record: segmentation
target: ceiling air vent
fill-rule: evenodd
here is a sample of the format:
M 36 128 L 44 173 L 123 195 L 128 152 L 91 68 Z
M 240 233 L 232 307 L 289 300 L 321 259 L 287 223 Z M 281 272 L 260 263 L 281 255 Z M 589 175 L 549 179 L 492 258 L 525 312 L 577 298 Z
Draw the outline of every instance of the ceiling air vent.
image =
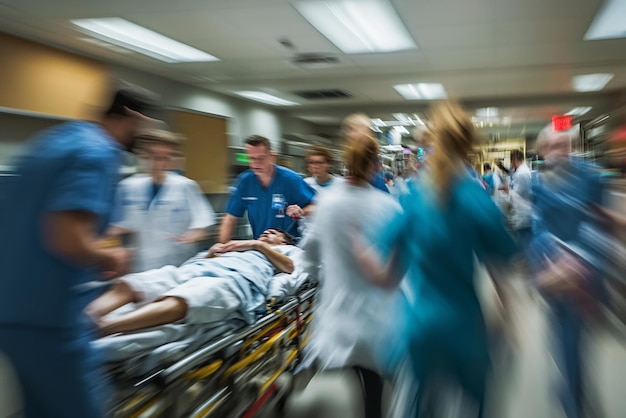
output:
M 350 93 L 344 90 L 336 89 L 326 89 L 324 90 L 312 90 L 298 91 L 292 92 L 296 95 L 305 99 L 310 100 L 337 99 L 348 98 L 353 97 Z
M 290 60 L 291 63 L 296 66 L 305 69 L 321 69 L 331 67 L 337 64 L 340 60 L 335 56 L 330 54 L 320 53 L 296 53 Z

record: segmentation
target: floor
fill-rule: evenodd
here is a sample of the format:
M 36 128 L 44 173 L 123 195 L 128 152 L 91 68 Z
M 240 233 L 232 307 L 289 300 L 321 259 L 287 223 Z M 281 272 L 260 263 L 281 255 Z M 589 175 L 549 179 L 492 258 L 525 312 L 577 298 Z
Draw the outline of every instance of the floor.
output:
M 529 293 L 522 278 L 513 278 L 509 289 L 514 296 L 513 312 L 511 348 L 503 351 L 497 359 L 487 416 L 498 418 L 562 418 L 558 406 L 551 394 L 558 375 L 554 363 L 548 353 L 548 336 L 545 309 L 540 299 Z M 589 370 L 590 395 L 597 407 L 592 418 L 622 418 L 626 416 L 626 331 L 618 338 L 605 329 L 595 329 L 589 334 L 587 355 Z M 316 417 L 333 418 L 359 418 L 363 416 L 362 396 L 356 376 L 352 372 L 339 371 L 315 375 L 304 391 L 293 394 L 286 404 L 286 418 L 312 418 Z M 7 366 L 0 356 L 0 418 L 17 418 L 16 413 L 19 409 L 19 402 L 7 371 Z M 483 280 L 481 287 L 489 318 L 495 306 L 487 280 Z M 391 385 L 387 385 L 385 396 L 387 410 L 392 410 Z M 406 418 L 406 413 L 387 414 L 391 418 Z M 459 416 L 453 413 L 440 418 Z
M 559 418 L 563 416 L 555 399 L 551 396 L 558 381 L 558 373 L 556 366 L 548 352 L 549 337 L 546 310 L 541 299 L 529 292 L 523 278 L 512 278 L 508 289 L 514 297 L 513 316 L 509 349 L 502 350 L 496 359 L 487 416 L 498 418 Z M 589 396 L 595 406 L 591 418 L 626 418 L 626 331 L 619 337 L 605 329 L 595 329 L 588 333 L 587 359 L 589 368 Z M 334 417 L 351 418 L 363 417 L 361 396 L 356 378 L 352 373 L 344 371 L 316 375 L 305 390 L 292 396 L 287 403 L 286 416 L 292 418 Z M 492 314 L 494 305 L 488 281 L 483 280 L 482 292 L 488 312 Z M 458 417 L 454 412 L 447 411 L 444 417 Z M 396 418 L 406 418 L 401 414 L 387 414 Z M 387 396 L 387 411 L 391 405 Z M 387 389 L 387 395 L 391 390 L 390 385 Z

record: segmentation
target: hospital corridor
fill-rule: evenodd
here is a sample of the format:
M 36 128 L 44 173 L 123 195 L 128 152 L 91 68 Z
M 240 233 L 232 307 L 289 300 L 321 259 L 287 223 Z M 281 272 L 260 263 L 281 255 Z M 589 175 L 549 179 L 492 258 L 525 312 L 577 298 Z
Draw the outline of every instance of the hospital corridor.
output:
M 626 418 L 626 0 L 148 0 L 93 2 L 71 0 L 0 0 L 0 418 Z

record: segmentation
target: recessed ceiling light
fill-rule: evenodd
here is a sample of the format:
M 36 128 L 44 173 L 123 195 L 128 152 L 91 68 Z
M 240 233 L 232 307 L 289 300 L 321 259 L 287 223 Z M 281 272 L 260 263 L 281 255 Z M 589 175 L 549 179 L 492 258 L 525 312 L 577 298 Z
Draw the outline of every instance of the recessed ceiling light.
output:
M 489 107 L 485 108 L 480 108 L 476 110 L 476 114 L 478 117 L 485 118 L 493 118 L 498 117 L 499 113 L 499 112 L 498 108 L 492 107 Z
M 593 91 L 597 91 L 602 90 L 609 81 L 613 78 L 613 74 L 599 73 L 595 74 L 591 74 L 583 75 L 576 76 L 572 78 L 572 85 L 574 90 L 581 92 Z
M 594 40 L 620 38 L 626 37 L 626 1 L 622 0 L 607 0 L 596 16 L 584 36 L 584 40 Z
M 299 103 L 283 99 L 268 93 L 260 91 L 239 91 L 234 93 L 245 98 L 268 104 L 280 106 L 288 106 L 299 105 Z
M 593 107 L 576 107 L 566 113 L 564 114 L 567 115 L 576 116 L 580 116 L 585 114 L 589 112 L 592 108 Z
M 405 84 L 395 85 L 394 88 L 402 97 L 408 100 L 428 100 L 445 99 L 447 95 L 442 84 L 438 83 L 417 83 L 415 84 Z
M 375 119 L 370 119 L 371 123 L 375 126 L 379 127 L 384 126 L 382 127 L 386 126 L 386 123 L 379 118 L 373 118 Z
M 415 49 L 416 44 L 392 5 L 388 0 L 334 0 L 322 1 L 296 0 L 291 2 L 302 16 L 342 51 L 347 54 L 388 52 Z
M 121 18 L 103 18 L 101 19 L 80 19 L 70 21 L 75 25 L 81 28 L 87 33 L 97 38 L 113 44 L 169 63 L 186 62 L 204 62 L 220 60 L 212 55 L 167 37 L 144 27 L 140 26 Z

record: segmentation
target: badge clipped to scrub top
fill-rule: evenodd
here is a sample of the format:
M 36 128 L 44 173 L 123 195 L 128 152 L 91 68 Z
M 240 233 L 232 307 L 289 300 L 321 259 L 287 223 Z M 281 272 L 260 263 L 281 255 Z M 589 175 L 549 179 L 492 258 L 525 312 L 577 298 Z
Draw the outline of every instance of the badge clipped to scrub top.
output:
M 272 201 L 272 209 L 276 210 L 277 211 L 276 216 L 276 218 L 284 218 L 285 216 L 285 199 L 284 195 L 280 194 L 273 194 Z

